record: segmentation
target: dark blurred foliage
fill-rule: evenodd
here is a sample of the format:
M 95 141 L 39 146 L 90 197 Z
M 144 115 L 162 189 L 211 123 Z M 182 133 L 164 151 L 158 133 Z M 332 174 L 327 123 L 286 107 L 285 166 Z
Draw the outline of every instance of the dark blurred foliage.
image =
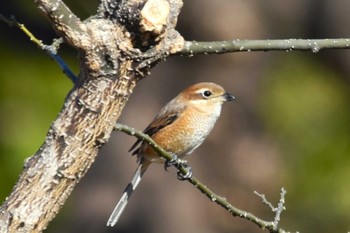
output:
M 349 64 L 350 53 L 346 50 L 330 50 L 317 53 L 305 52 L 269 52 L 228 54 L 218 56 L 172 57 L 154 69 L 152 75 L 139 83 L 122 115 L 120 122 L 143 129 L 163 105 L 188 85 L 202 81 L 213 81 L 222 85 L 237 97 L 237 102 L 225 104 L 221 118 L 205 143 L 193 153 L 189 160 L 195 176 L 236 205 L 265 219 L 272 219 L 272 214 L 253 193 L 254 189 L 265 194 L 273 203 L 277 202 L 280 188 L 284 186 L 288 190 L 286 202 L 287 209 L 282 215 L 281 225 L 287 230 L 305 232 L 349 232 L 350 206 L 349 158 L 350 152 Z M 162 166 L 153 166 L 134 196 L 117 226 L 113 229 L 104 227 L 108 217 L 136 167 L 135 159 L 127 151 L 135 139 L 120 133 L 113 133 L 109 142 L 103 149 L 87 175 L 77 187 L 57 217 L 45 232 L 169 232 L 262 232 L 251 223 L 232 216 L 210 201 L 185 182 L 177 182 L 174 170 L 165 173 Z M 0 58 L 0 197 L 2 201 L 9 194 L 18 177 L 25 159 L 36 152 L 43 141 L 50 124 L 56 117 L 72 84 L 62 73 L 56 64 L 40 51 L 18 30 L 0 22 Z M 185 2 L 179 21 L 178 29 L 187 40 L 253 39 L 349 37 L 350 1 L 301 0 L 273 1 L 218 0 L 214 1 L 193 0 Z M 49 43 L 55 37 L 55 33 L 32 1 L 20 1 L 1 0 L 0 12 L 8 16 L 12 14 L 44 42 Z M 83 20 L 96 11 L 97 1 L 65 1 Z M 74 71 L 78 72 L 76 52 L 64 45 L 60 53 Z

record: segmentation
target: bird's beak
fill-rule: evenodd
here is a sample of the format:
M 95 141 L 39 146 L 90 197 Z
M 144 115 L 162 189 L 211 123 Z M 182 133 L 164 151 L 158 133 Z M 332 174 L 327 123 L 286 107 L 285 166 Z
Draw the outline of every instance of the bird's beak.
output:
M 225 93 L 223 96 L 225 100 L 226 101 L 230 101 L 235 100 L 235 97 L 232 95 L 228 93 Z

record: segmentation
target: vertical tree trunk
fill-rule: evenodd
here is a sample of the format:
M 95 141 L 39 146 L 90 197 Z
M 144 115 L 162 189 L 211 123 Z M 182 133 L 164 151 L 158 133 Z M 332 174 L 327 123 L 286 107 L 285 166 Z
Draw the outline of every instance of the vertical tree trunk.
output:
M 121 72 L 118 79 L 114 79 L 106 77 L 91 80 L 78 87 L 74 88 L 68 97 L 61 112 L 50 128 L 45 141 L 37 153 L 26 161 L 24 169 L 16 186 L 1 208 L 0 221 L 0 232 L 21 232 L 42 231 L 56 214 L 76 184 L 81 179 L 93 162 L 100 148 L 108 139 L 113 127 L 134 87 L 135 83 L 124 68 Z M 120 64 L 126 68 L 130 64 Z
M 38 6 L 49 19 L 58 33 L 63 37 L 66 42 L 78 50 L 80 61 L 80 73 L 78 82 L 68 95 L 61 111 L 56 120 L 52 123 L 42 147 L 30 158 L 25 162 L 24 169 L 13 191 L 0 208 L 0 232 L 41 232 L 55 216 L 75 186 L 89 169 L 102 145 L 106 143 L 110 136 L 111 132 L 138 80 L 147 70 L 162 58 L 181 49 L 184 43 L 182 38 L 174 29 L 182 4 L 181 0 L 102 0 L 99 9 L 99 14 L 82 23 L 61 0 L 36 0 Z

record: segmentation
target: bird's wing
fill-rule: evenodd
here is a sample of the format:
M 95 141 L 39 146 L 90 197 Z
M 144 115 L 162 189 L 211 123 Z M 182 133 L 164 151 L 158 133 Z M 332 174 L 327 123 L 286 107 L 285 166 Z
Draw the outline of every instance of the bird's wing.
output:
M 155 118 L 143 132 L 151 137 L 160 130 L 165 127 L 171 124 L 178 119 L 180 115 L 184 112 L 185 106 L 180 106 L 178 104 L 176 108 L 170 108 L 166 105 L 164 109 L 163 108 L 160 114 L 155 117 Z M 133 151 L 132 155 L 138 154 L 140 147 L 135 150 L 134 150 L 139 144 L 143 142 L 143 140 L 142 139 L 138 139 L 133 145 L 130 149 L 129 151 Z
M 169 113 L 171 114 L 164 115 L 160 118 L 155 118 L 152 122 L 143 132 L 151 137 L 153 135 L 166 126 L 171 124 L 178 118 L 179 114 L 177 113 Z M 130 149 L 129 151 L 133 151 L 134 149 L 133 155 L 138 153 L 139 148 L 135 150 L 134 150 L 139 144 L 143 142 L 143 140 L 142 139 L 138 139 L 133 145 Z

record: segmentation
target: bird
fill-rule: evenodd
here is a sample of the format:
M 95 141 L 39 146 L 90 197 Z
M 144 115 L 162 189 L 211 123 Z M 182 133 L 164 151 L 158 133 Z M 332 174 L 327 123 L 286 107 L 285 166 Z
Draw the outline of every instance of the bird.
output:
M 144 133 L 149 135 L 158 145 L 173 155 L 177 158 L 181 158 L 192 153 L 197 147 L 201 145 L 212 129 L 221 112 L 222 104 L 227 101 L 235 100 L 234 96 L 226 92 L 223 87 L 212 82 L 202 82 L 190 86 L 185 89 L 179 94 L 165 105 L 146 128 Z M 144 142 L 142 139 L 138 139 L 128 152 L 133 151 L 132 155 L 137 155 L 137 160 L 139 164 L 130 182 L 124 191 L 121 198 L 115 207 L 107 223 L 107 226 L 115 226 L 127 204 L 131 195 L 138 185 L 145 172 L 152 163 L 162 163 L 166 161 L 156 153 L 148 143 Z M 190 177 L 183 177 L 185 179 Z

